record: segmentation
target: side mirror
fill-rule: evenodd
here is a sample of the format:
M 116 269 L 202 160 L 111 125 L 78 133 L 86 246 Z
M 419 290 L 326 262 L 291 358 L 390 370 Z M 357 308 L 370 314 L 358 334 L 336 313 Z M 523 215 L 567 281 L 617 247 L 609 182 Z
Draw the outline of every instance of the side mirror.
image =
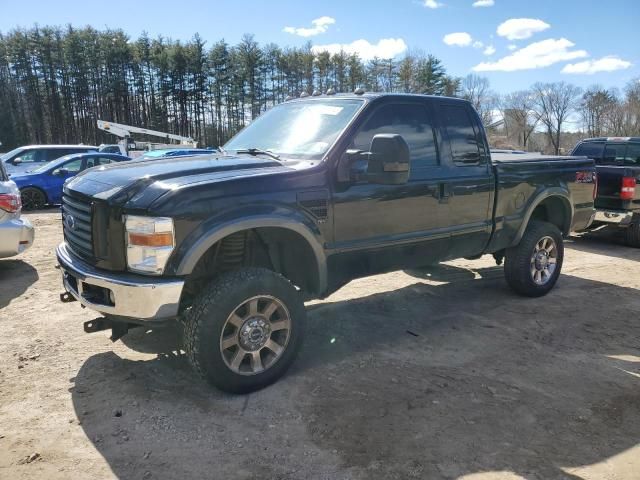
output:
M 21 158 L 19 157 L 17 157 L 10 161 L 10 163 L 11 163 L 15 166 L 21 164 L 22 162 Z
M 60 176 L 66 176 L 69 174 L 69 170 L 65 168 L 61 168 L 56 170 L 53 172 L 53 175 Z
M 410 171 L 410 151 L 408 145 L 401 135 L 395 134 L 378 134 L 373 137 L 371 144 L 366 177 L 370 183 L 394 185 L 404 184 L 408 182 Z

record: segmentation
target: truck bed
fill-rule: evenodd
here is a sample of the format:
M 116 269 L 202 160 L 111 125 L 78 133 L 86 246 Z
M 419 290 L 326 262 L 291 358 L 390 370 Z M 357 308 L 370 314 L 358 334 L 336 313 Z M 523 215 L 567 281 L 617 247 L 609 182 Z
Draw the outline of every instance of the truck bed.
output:
M 494 215 L 495 229 L 489 251 L 511 246 L 531 204 L 536 201 L 550 189 L 564 193 L 570 200 L 573 210 L 573 222 L 571 226 L 573 230 L 582 230 L 589 225 L 593 217 L 594 171 L 594 161 L 585 157 L 544 155 L 537 153 L 492 153 L 491 157 L 496 180 L 496 194 Z M 560 211 L 564 208 L 562 204 L 555 204 L 556 211 Z M 554 215 L 555 211 L 549 211 L 548 215 Z

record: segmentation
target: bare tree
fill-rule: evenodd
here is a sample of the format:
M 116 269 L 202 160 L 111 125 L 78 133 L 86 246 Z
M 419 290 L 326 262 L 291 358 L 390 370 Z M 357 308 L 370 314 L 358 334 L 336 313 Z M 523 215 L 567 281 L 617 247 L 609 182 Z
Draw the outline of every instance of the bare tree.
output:
M 563 82 L 557 82 L 553 83 L 535 83 L 532 88 L 535 100 L 535 112 L 537 117 L 546 129 L 547 136 L 553 148 L 555 155 L 559 154 L 561 141 L 562 129 L 568 118 L 575 110 L 581 93 L 581 89 L 574 85 Z
M 640 135 L 640 76 L 630 81 L 625 88 L 625 103 L 628 114 L 628 130 L 634 135 Z
M 493 113 L 496 102 L 496 95 L 491 90 L 489 80 L 485 77 L 473 74 L 470 74 L 462 79 L 460 86 L 461 96 L 472 103 L 474 107 L 480 116 L 485 126 L 491 124 L 493 117 Z
M 592 137 L 604 136 L 607 132 L 607 120 L 610 113 L 617 105 L 618 101 L 614 92 L 605 89 L 596 85 L 589 88 L 583 95 L 579 107 L 585 129 L 587 134 Z
M 510 93 L 502 97 L 500 101 L 500 107 L 504 122 L 506 132 L 508 137 L 512 137 L 516 139 L 519 146 L 526 150 L 528 145 L 529 139 L 535 128 L 538 123 L 538 116 L 534 113 L 535 101 L 535 97 L 532 91 L 525 90 Z

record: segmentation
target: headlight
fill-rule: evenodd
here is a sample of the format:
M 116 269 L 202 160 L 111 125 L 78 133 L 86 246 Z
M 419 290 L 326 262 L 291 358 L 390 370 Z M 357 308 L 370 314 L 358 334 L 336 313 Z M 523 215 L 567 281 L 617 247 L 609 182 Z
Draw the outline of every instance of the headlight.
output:
M 130 271 L 159 275 L 163 273 L 166 264 L 175 246 L 173 219 L 166 217 L 150 217 L 127 215 L 125 219 L 127 250 L 127 264 Z

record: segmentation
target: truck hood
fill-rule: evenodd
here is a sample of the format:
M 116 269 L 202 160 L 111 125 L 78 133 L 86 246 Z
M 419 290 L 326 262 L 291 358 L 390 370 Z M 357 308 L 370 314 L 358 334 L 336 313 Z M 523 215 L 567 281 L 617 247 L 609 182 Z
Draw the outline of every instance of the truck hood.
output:
M 235 156 L 218 154 L 129 161 L 91 169 L 81 173 L 65 184 L 65 188 L 93 197 L 115 203 L 123 203 L 146 190 L 153 191 L 153 195 L 146 194 L 146 203 L 151 201 L 170 190 L 174 190 L 195 183 L 216 183 L 226 180 L 292 171 L 293 167 L 285 166 L 277 161 L 267 158 L 239 155 Z

